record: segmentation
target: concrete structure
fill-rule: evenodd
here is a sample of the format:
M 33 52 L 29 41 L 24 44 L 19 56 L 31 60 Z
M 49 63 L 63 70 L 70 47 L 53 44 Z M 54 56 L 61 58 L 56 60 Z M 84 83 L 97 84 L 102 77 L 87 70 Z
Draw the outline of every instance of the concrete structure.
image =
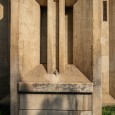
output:
M 111 105 L 115 105 L 115 97 L 114 93 L 115 88 L 114 81 L 115 80 L 114 73 L 114 67 L 115 69 L 114 62 L 115 62 L 114 57 L 114 46 L 115 48 L 114 43 L 114 22 L 115 2 L 114 0 L 102 0 L 101 7 L 102 16 L 101 21 L 101 47 L 102 63 L 101 67 L 102 79 L 102 85 L 103 101 L 103 106 Z
M 11 72 L 11 115 L 46 115 L 44 114 L 53 115 L 55 114 L 60 115 L 70 114 L 87 115 L 101 115 L 101 106 L 102 108 L 101 99 L 101 47 L 101 22 L 100 18 L 101 14 L 100 0 L 55 0 L 43 0 L 11 0 L 11 50 L 10 64 Z
M 114 61 L 114 33 L 115 1 L 113 0 L 45 0 L 0 0 L 0 69 L 0 83 L 1 87 L 5 86 L 4 89 L 0 89 L 0 100 L 3 99 L 0 103 L 4 103 L 3 97 L 9 95 L 9 72 L 11 77 L 11 115 L 30 115 L 28 114 L 34 115 L 55 114 L 75 114 L 82 115 L 80 114 L 91 115 L 89 114 L 97 115 L 101 115 L 101 88 L 103 93 L 103 105 L 115 104 L 115 91 L 114 93 L 115 88 L 114 81 L 115 83 L 114 72 L 115 66 Z M 82 107 L 81 107 L 83 103 L 87 104 Z M 9 59 L 9 53 L 10 55 L 10 62 Z M 25 108 L 28 111 L 24 111 Z M 68 113 L 72 110 L 73 112 Z M 73 105 L 72 107 L 68 105 Z

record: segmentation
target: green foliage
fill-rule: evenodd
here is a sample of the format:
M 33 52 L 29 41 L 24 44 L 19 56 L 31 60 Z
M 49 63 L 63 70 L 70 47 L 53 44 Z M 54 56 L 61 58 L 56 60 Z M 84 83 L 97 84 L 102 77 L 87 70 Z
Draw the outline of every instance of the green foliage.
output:
M 103 115 L 115 115 L 115 106 L 111 107 L 103 107 Z

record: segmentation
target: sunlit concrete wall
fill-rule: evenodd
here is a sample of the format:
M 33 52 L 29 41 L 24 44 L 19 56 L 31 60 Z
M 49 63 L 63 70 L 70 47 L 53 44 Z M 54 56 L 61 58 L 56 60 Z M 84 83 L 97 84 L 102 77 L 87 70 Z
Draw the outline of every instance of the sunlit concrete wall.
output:
M 102 92 L 105 94 L 109 94 L 109 0 L 107 0 L 107 8 L 106 6 L 107 10 L 106 8 L 104 12 L 103 9 L 104 5 L 103 7 L 103 1 L 104 1 L 106 0 L 102 0 L 101 5 L 101 52 L 102 56 L 101 54 L 102 58 L 102 63 L 101 67 L 102 75 Z M 106 10 L 107 12 L 107 19 L 105 22 L 103 15 L 103 14 Z

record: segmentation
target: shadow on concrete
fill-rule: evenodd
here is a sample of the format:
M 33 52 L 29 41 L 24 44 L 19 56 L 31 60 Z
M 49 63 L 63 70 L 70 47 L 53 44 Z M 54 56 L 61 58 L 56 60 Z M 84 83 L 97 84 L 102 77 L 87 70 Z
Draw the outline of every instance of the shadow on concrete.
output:
M 20 113 L 20 115 L 76 115 L 77 113 L 76 109 L 77 107 L 77 101 L 75 99 L 76 94 L 74 95 L 75 94 L 70 95 L 72 94 L 62 94 L 58 93 L 60 94 L 51 93 L 49 94 L 45 93 L 45 94 L 30 94 L 31 96 L 32 97 L 32 95 L 39 95 L 39 96 L 41 95 L 40 102 L 40 103 L 39 104 L 39 99 L 35 99 L 33 100 L 33 98 L 32 99 L 32 103 L 28 99 L 30 99 L 30 98 L 27 99 L 27 98 L 24 97 L 23 104 L 24 104 Z M 43 102 L 42 99 L 41 101 L 43 95 L 45 96 Z M 35 107 L 33 104 L 32 105 L 33 101 L 37 104 L 35 104 Z M 36 103 L 35 101 L 36 100 L 37 100 Z M 32 110 L 31 108 L 32 106 Z M 42 101 L 42 104 L 41 102 Z M 30 110 L 27 110 L 28 109 Z
M 9 95 L 10 91 L 10 84 L 9 86 L 10 81 L 9 72 L 10 74 L 9 70 L 10 66 L 9 65 L 10 56 L 8 55 L 10 55 L 10 51 L 9 51 L 10 49 L 9 44 L 10 46 L 9 38 L 10 40 L 10 36 L 9 32 L 10 34 L 9 15 L 9 0 L 0 0 L 0 101 L 3 100 L 4 98 L 5 97 Z M 2 101 L 3 103 L 7 104 L 9 103 L 5 102 Z

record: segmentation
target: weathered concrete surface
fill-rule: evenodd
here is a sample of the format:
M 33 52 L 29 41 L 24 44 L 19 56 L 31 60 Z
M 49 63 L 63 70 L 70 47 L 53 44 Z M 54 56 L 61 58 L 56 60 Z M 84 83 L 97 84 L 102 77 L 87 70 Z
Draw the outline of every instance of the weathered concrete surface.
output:
M 57 111 L 51 110 L 53 111 L 49 110 L 51 111 L 46 110 L 48 111 L 40 110 L 42 111 L 38 110 L 31 110 L 33 111 L 29 110 L 20 110 L 19 112 L 20 114 L 18 115 L 92 115 L 93 114 L 92 111 Z
M 33 93 L 38 92 L 40 93 L 41 92 L 47 93 L 45 92 L 52 92 L 63 93 L 65 92 L 68 93 L 66 92 L 71 93 L 92 93 L 93 91 L 93 84 L 91 83 L 83 83 L 69 84 L 58 84 L 54 83 L 56 84 L 46 83 L 30 83 L 32 82 L 28 83 L 30 82 L 26 83 L 20 82 L 18 86 L 19 88 L 19 92 L 22 93 L 30 93 L 35 92 Z
M 65 53 L 66 49 L 66 45 L 65 32 L 65 0 L 59 0 L 59 71 L 60 73 L 64 73 L 65 71 L 66 57 L 66 51 Z
M 19 42 L 18 40 L 19 48 L 18 52 L 19 58 L 19 67 L 20 75 L 20 79 L 23 79 L 27 75 L 29 80 L 29 77 L 34 77 L 33 74 L 29 74 L 29 72 L 35 69 L 37 70 L 40 63 L 40 5 L 34 0 L 20 0 L 19 3 L 19 34 Z M 24 18 L 25 17 L 27 18 Z
M 115 22 L 114 24 L 115 20 L 115 1 L 114 0 L 110 0 L 110 9 L 109 7 L 110 11 L 109 14 L 110 18 L 110 22 L 109 20 L 110 25 L 109 30 L 110 28 L 109 33 L 110 31 L 109 37 L 110 35 L 109 42 L 109 47 L 110 45 L 109 50 L 109 58 L 110 56 L 109 61 L 109 65 L 110 63 L 109 67 L 110 71 L 109 73 L 110 77 L 109 75 L 110 79 L 109 77 L 110 81 L 109 84 L 110 82 L 110 93 L 115 99 Z
M 102 92 L 103 106 L 107 105 L 111 105 L 113 104 L 114 106 L 115 101 L 113 97 L 115 97 L 115 95 L 113 96 L 115 88 L 114 85 L 114 78 L 115 80 L 114 74 L 115 68 L 114 63 L 115 65 L 114 61 L 115 63 L 114 56 L 115 56 L 114 53 L 114 46 L 115 48 L 114 43 L 114 19 L 115 21 L 114 14 L 115 16 L 114 12 L 115 10 L 114 8 L 115 2 L 111 0 L 107 0 L 107 5 L 105 11 L 103 9 L 104 5 L 103 7 L 103 0 L 101 2 L 101 56 L 102 60 L 101 65 L 102 84 Z M 104 14 L 102 13 L 107 12 L 107 20 L 103 20 L 104 16 L 103 16 Z M 111 95 L 112 93 L 112 97 Z
M 93 83 L 93 103 L 92 110 L 94 115 L 101 115 L 101 74 L 100 63 L 101 59 L 100 40 L 100 33 L 101 25 L 100 27 L 101 22 L 100 17 L 100 0 L 85 0 L 87 1 L 80 0 L 76 1 L 74 8 L 73 15 L 73 23 L 74 29 L 73 27 L 74 38 L 73 36 L 74 41 L 73 50 L 74 48 L 73 57 L 73 64 L 69 65 L 65 62 L 66 54 L 65 50 L 66 46 L 65 33 L 65 29 L 67 29 L 65 24 L 69 23 L 67 19 L 67 15 L 65 13 L 65 0 L 59 0 L 59 13 L 55 14 L 59 20 L 59 43 L 57 42 L 59 45 L 59 71 L 52 72 L 52 66 L 54 70 L 54 68 L 56 63 L 54 58 L 57 58 L 54 52 L 56 47 L 54 41 L 53 37 L 51 37 L 56 35 L 50 32 L 55 32 L 55 22 L 53 21 L 57 19 L 50 16 L 54 16 L 52 12 L 53 7 L 57 7 L 53 3 L 53 1 L 49 1 L 49 3 L 52 7 L 47 10 L 48 14 L 51 18 L 47 17 L 49 26 L 48 27 L 49 30 L 47 30 L 49 35 L 47 43 L 51 43 L 47 46 L 49 49 L 49 57 L 47 57 L 47 61 L 49 60 L 48 64 L 52 64 L 47 66 L 51 67 L 51 73 L 50 75 L 40 62 L 40 45 L 45 45 L 40 43 L 40 24 L 41 8 L 39 4 L 36 0 L 11 0 L 11 32 L 14 32 L 11 36 L 11 91 L 12 95 L 11 102 L 11 113 L 12 115 L 23 114 L 30 114 L 28 113 L 23 113 L 20 109 L 20 113 L 18 113 L 18 105 L 20 93 L 18 94 L 17 84 L 21 81 L 23 83 L 29 82 L 33 82 L 33 85 L 28 86 L 31 88 L 31 94 L 32 92 L 33 86 L 38 87 L 34 90 L 39 91 L 33 93 L 38 93 L 42 88 L 45 92 L 52 91 L 54 92 L 58 90 L 60 92 L 78 92 L 83 93 L 89 91 L 92 86 L 91 80 Z M 82 110 L 79 114 L 84 115 L 88 115 L 93 113 Z M 91 87 L 84 87 L 90 83 L 91 83 Z M 78 70 L 77 65 L 82 66 Z M 79 45 L 79 47 L 76 46 L 77 42 Z M 43 84 L 48 82 L 47 81 L 51 84 Z M 79 35 L 79 43 L 77 39 Z M 76 59 L 80 63 L 76 63 Z M 59 110 L 56 114 L 60 114 Z M 27 86 L 26 90 L 29 89 Z M 42 89 L 42 93 L 44 93 L 43 91 Z M 60 83 L 62 86 L 61 88 Z M 56 10 L 56 8 L 53 9 Z M 14 109 L 16 110 L 12 111 Z M 79 23 L 80 20 L 80 25 Z M 75 21 L 75 26 L 74 24 Z M 79 55 L 79 59 L 78 58 Z
M 73 64 L 76 65 L 77 69 L 78 67 L 79 69 L 86 77 L 92 81 L 93 79 L 93 69 L 92 65 L 93 59 L 92 54 L 93 56 L 93 48 L 92 50 L 93 46 L 93 8 L 92 10 L 93 5 L 92 0 L 79 0 L 74 4 L 73 9 Z
M 31 75 L 31 77 L 28 77 L 28 75 L 22 78 L 24 79 L 21 79 L 21 82 L 35 82 L 44 83 L 48 82 L 53 83 L 70 83 L 68 84 L 73 83 L 91 83 L 91 81 L 85 77 L 86 76 L 82 73 L 81 73 L 79 69 L 78 69 L 73 65 L 66 65 L 65 68 L 65 73 L 61 74 L 57 72 L 56 73 L 48 74 L 44 68 L 43 65 L 40 65 L 38 69 L 36 69 L 33 71 L 29 73 L 27 73 Z M 71 77 L 71 81 L 70 79 Z
M 103 8 L 103 0 L 102 0 L 101 5 L 101 55 L 102 61 L 101 70 L 102 74 L 101 72 L 102 76 L 102 90 L 103 94 L 108 93 L 109 95 L 109 0 L 107 0 L 107 21 L 104 21 L 103 18 L 103 11 L 104 13 Z
M 115 98 L 114 98 L 109 94 L 105 93 L 107 94 L 103 94 L 103 96 L 102 100 L 103 106 L 114 106 L 115 104 Z
M 58 23 L 56 19 L 57 13 L 57 8 L 58 4 L 55 2 L 53 1 L 55 0 L 48 0 L 47 3 L 47 9 L 48 21 L 47 19 L 48 24 L 47 22 L 48 27 L 47 34 L 48 34 L 47 41 L 47 46 L 48 44 L 47 49 L 47 69 L 48 73 L 54 73 L 56 70 L 56 52 L 57 54 L 56 49 L 56 43 L 57 45 L 56 40 L 57 36 L 56 38 L 57 33 L 56 35 L 57 31 L 56 33 L 57 29 L 56 30 L 57 26 L 56 26 Z M 41 45 L 43 45 L 42 43 Z
M 102 87 L 101 78 L 102 80 L 101 75 L 101 18 L 100 20 L 101 14 L 101 5 L 100 7 L 101 1 L 99 0 L 93 0 L 93 82 L 94 86 L 93 101 L 93 115 L 101 115 L 102 113 L 101 109 L 102 111 Z
M 18 69 L 19 64 L 18 55 L 19 57 L 18 50 L 19 52 L 18 48 L 19 34 L 19 19 L 18 21 L 19 14 L 17 13 L 19 10 L 18 11 L 19 7 L 18 0 L 12 0 L 10 1 L 11 3 L 11 21 L 10 25 L 12 27 L 9 29 L 11 29 L 10 33 L 11 31 L 10 40 L 10 90 L 11 88 L 10 93 L 11 93 L 10 96 L 11 96 L 10 100 L 11 104 L 10 102 L 10 107 L 12 111 L 11 110 L 11 115 L 18 115 L 18 102 L 17 87 L 17 82 L 19 78 L 19 67 Z
M 81 110 L 82 112 L 82 110 L 87 111 L 91 111 L 92 109 L 92 94 L 84 94 L 86 95 L 82 94 L 21 94 L 20 97 L 20 107 L 18 107 L 22 110 L 30 110 L 28 109 L 33 110 L 59 110 L 57 111 L 61 110 L 63 111 L 67 110 L 66 111 L 70 110 L 75 111 Z M 41 105 L 44 103 L 44 106 Z M 31 106 L 32 105 L 34 106 Z

